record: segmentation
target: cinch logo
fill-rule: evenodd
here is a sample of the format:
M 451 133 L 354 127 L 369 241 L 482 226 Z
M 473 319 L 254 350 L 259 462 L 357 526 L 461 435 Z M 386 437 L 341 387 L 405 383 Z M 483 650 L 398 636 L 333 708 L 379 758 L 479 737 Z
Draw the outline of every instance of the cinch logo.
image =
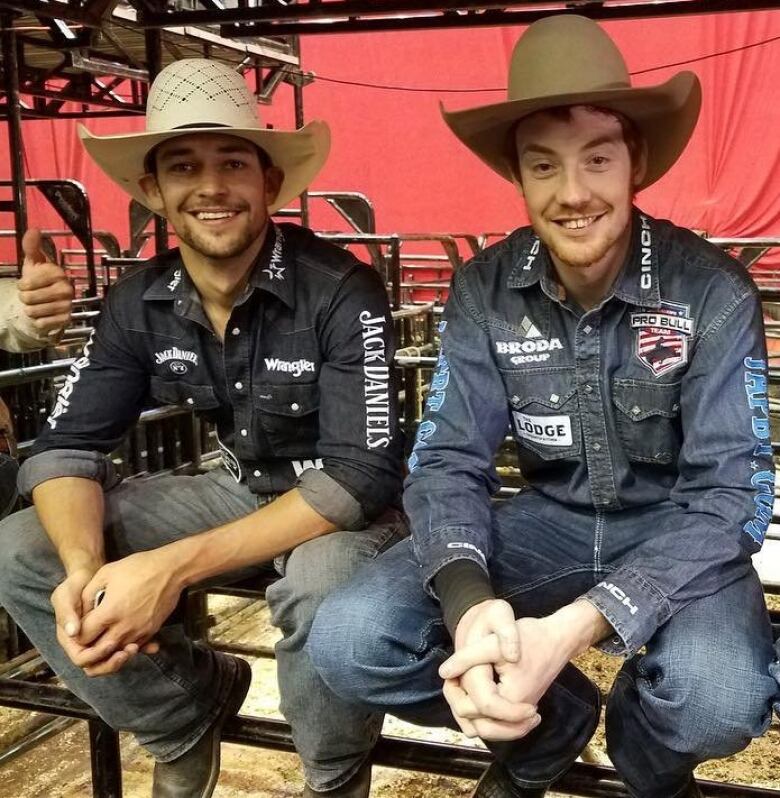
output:
M 315 363 L 305 359 L 301 359 L 294 361 L 287 361 L 276 358 L 265 358 L 266 369 L 270 371 L 277 371 L 291 374 L 296 378 L 305 372 L 315 372 Z
M 625 593 L 625 592 L 615 585 L 602 580 L 597 586 L 604 589 L 608 592 L 630 611 L 631 615 L 635 615 L 638 611 L 638 608 Z
M 456 541 L 454 542 L 449 542 L 446 547 L 449 549 L 463 549 L 470 550 L 478 554 L 481 559 L 486 562 L 486 558 L 482 551 L 478 547 L 471 543 L 467 542 L 460 542 Z
M 181 269 L 176 269 L 173 274 L 173 278 L 167 285 L 168 291 L 172 292 L 176 289 L 179 284 L 181 280 Z

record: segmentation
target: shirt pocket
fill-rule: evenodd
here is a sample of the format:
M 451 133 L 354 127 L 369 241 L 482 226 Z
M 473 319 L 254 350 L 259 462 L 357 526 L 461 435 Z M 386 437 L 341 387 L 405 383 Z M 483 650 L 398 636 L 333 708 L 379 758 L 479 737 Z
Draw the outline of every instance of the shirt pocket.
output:
M 150 380 L 150 392 L 153 399 L 160 404 L 167 405 L 181 405 L 189 407 L 195 410 L 205 411 L 219 407 L 219 401 L 212 386 L 203 384 L 192 384 L 180 381 L 167 380 L 153 376 Z
M 531 373 L 503 373 L 510 404 L 513 435 L 519 446 L 532 452 L 544 461 L 562 460 L 579 455 L 581 451 L 581 430 L 577 392 L 573 384 L 574 376 L 573 369 L 563 368 L 554 372 Z
M 616 410 L 616 427 L 622 444 L 629 461 L 666 465 L 676 463 L 680 450 L 682 438 L 680 420 L 680 383 L 660 384 L 647 381 L 624 379 L 614 379 L 612 383 L 612 400 Z
M 306 456 L 312 454 L 319 436 L 319 386 L 315 383 L 305 384 L 273 385 L 263 384 L 255 387 L 253 393 L 253 404 L 258 416 L 258 423 L 264 432 L 275 455 L 288 456 Z

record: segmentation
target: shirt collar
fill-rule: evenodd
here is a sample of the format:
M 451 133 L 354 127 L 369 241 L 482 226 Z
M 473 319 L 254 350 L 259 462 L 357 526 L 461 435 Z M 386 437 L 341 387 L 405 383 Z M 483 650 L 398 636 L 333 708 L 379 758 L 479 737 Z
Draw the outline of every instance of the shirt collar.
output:
M 659 276 L 659 230 L 653 219 L 635 208 L 632 215 L 632 239 L 626 262 L 615 283 L 613 294 L 616 297 L 634 305 L 646 307 L 661 307 Z
M 634 208 L 632 212 L 632 237 L 626 261 L 615 283 L 613 295 L 629 303 L 641 306 L 660 307 L 659 265 L 658 250 L 658 230 L 651 217 Z M 559 286 L 553 277 L 552 264 L 548 251 L 531 228 L 526 228 L 517 255 L 517 261 L 507 280 L 507 288 L 523 289 L 539 282 L 545 293 L 552 299 L 559 298 Z
M 291 267 L 292 262 L 289 244 L 281 229 L 272 222 L 269 222 L 266 238 L 252 268 L 246 290 L 238 300 L 237 304 L 244 302 L 254 289 L 258 288 L 273 294 L 291 308 L 295 306 L 294 287 L 294 271 Z M 143 294 L 143 300 L 175 300 L 179 309 L 185 310 L 184 305 L 189 306 L 191 300 L 198 301 L 197 292 L 183 264 L 178 250 L 173 250 L 158 257 L 158 261 L 170 261 L 170 264 Z

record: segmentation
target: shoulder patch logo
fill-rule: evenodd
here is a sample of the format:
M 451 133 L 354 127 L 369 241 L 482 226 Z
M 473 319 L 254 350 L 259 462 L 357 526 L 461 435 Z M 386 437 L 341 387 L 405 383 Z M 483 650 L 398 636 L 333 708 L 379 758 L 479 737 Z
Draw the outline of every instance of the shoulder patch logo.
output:
M 644 308 L 630 315 L 630 325 L 636 332 L 635 354 L 641 363 L 657 377 L 661 376 L 688 363 L 688 343 L 694 332 L 694 322 L 690 315 L 690 305 L 663 300 L 660 308 Z

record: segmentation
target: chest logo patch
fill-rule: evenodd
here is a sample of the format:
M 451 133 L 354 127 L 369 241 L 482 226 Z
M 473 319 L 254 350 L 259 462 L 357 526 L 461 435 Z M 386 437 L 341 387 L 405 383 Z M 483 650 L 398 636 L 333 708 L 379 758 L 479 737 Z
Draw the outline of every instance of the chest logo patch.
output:
M 155 353 L 154 358 L 157 365 L 168 363 L 170 369 L 174 374 L 181 375 L 186 373 L 189 369 L 187 363 L 191 363 L 196 367 L 198 363 L 198 354 L 192 351 L 186 350 L 181 350 L 177 346 Z
M 694 332 L 694 322 L 690 315 L 690 305 L 666 301 L 661 301 L 661 308 L 643 309 L 630 315 L 630 327 L 636 331 L 635 344 L 635 353 L 639 361 L 657 377 L 661 376 L 688 362 L 688 343 Z
M 518 411 L 513 411 L 513 417 L 515 429 L 519 437 L 532 442 L 546 446 L 563 447 L 571 446 L 573 442 L 571 422 L 571 418 L 565 415 L 549 416 L 538 416 L 526 414 Z

